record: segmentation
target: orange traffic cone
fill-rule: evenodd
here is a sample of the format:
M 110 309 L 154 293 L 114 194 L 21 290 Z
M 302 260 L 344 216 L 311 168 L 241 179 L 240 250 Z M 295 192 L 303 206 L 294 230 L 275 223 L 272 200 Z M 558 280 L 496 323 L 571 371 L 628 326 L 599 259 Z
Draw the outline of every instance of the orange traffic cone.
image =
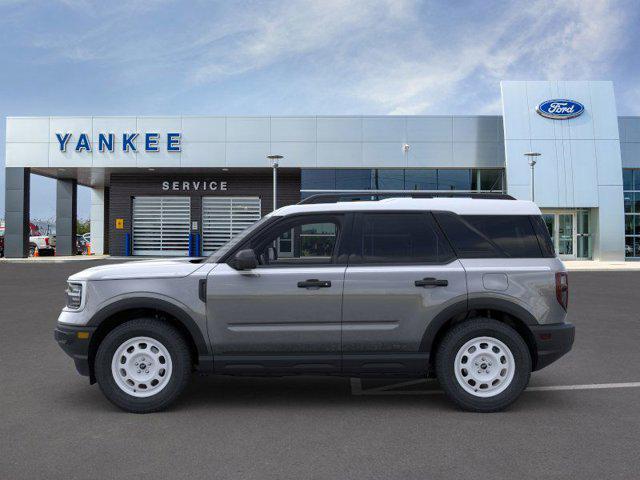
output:
M 33 257 L 36 258 L 34 257 L 38 257 L 40 256 L 39 254 L 39 250 L 37 246 L 36 246 L 34 250 L 34 251 Z
M 87 255 L 91 255 L 91 246 L 90 242 L 87 242 L 86 247 L 87 245 Z

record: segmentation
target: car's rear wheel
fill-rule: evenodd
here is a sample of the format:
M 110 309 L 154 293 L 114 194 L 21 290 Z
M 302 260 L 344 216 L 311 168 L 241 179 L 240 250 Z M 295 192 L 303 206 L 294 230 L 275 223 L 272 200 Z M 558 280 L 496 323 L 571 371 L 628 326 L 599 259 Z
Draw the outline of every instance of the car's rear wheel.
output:
M 95 370 L 96 378 L 103 393 L 111 402 L 126 411 L 137 413 L 147 413 L 164 409 L 174 401 L 187 385 L 191 371 L 191 358 L 188 346 L 181 333 L 168 323 L 154 319 L 135 319 L 120 325 L 110 332 L 99 345 L 95 360 Z
M 522 338 L 512 327 L 495 320 L 483 318 L 479 318 L 466 321 L 455 326 L 445 334 L 436 354 L 436 368 L 438 379 L 447 396 L 463 409 L 480 412 L 489 412 L 502 410 L 515 401 L 527 386 L 532 368 L 530 351 Z

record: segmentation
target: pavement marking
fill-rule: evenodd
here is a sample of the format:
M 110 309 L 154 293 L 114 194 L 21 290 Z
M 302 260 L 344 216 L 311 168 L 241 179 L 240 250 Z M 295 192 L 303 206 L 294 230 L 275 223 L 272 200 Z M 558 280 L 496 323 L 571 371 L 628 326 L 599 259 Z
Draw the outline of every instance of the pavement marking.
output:
M 420 379 L 397 383 L 385 385 L 378 387 L 362 389 L 362 380 L 358 378 L 350 378 L 352 395 L 428 395 L 443 394 L 444 392 L 438 389 L 416 390 L 397 390 L 400 388 L 422 384 L 434 383 L 434 380 Z M 566 391 L 585 390 L 608 389 L 631 388 L 640 388 L 640 382 L 625 382 L 621 383 L 580 384 L 572 385 L 556 385 L 527 387 L 525 391 L 533 392 L 542 391 Z
M 640 387 L 640 382 L 628 382 L 624 383 L 613 383 L 591 384 L 568 385 L 528 387 L 526 390 L 531 391 L 560 391 L 581 390 L 604 389 L 631 388 L 635 388 Z

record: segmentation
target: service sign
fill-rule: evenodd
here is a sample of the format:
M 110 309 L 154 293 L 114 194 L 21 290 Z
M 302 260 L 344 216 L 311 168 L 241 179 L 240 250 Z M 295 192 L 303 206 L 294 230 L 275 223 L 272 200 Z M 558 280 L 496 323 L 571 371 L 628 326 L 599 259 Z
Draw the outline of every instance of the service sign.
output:
M 584 106 L 580 103 L 572 100 L 564 99 L 551 99 L 553 100 L 548 100 L 541 103 L 537 106 L 536 110 L 538 114 L 546 118 L 561 120 L 574 118 L 580 116 L 584 111 Z
M 93 145 L 90 138 L 90 134 L 85 133 L 81 133 L 77 135 L 67 132 L 55 134 L 60 152 L 66 152 L 68 148 L 72 148 L 77 152 L 90 152 L 94 151 L 103 152 L 114 152 L 116 145 L 116 135 L 113 133 L 98 133 L 97 145 Z M 135 152 L 143 149 L 147 152 L 156 152 L 160 151 L 160 146 L 161 134 L 154 132 L 139 133 L 133 132 L 131 133 L 124 133 L 117 139 L 120 144 L 118 148 L 125 152 Z M 181 133 L 167 133 L 163 137 L 165 147 L 167 152 L 181 152 Z M 137 146 L 136 140 L 140 139 Z
M 228 189 L 228 185 L 227 181 L 209 180 L 183 181 L 174 181 L 168 180 L 162 182 L 162 191 L 169 191 L 227 191 Z

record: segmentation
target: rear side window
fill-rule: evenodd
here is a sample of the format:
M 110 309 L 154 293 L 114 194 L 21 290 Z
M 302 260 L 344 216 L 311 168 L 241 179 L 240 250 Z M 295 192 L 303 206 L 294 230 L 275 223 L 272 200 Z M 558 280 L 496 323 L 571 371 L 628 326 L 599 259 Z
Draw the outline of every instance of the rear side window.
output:
M 384 263 L 446 263 L 454 258 L 453 252 L 429 213 L 368 213 L 359 215 L 360 220 L 357 224 L 355 234 L 355 242 L 356 252 L 360 253 L 361 263 L 377 264 Z
M 439 222 L 460 258 L 498 258 L 502 257 L 515 258 L 539 258 L 543 256 L 539 242 L 530 217 L 522 215 L 472 215 L 460 216 L 449 213 L 438 213 L 437 217 Z
M 531 220 L 538 239 L 538 241 L 544 257 L 550 258 L 555 257 L 555 251 L 552 239 L 551 239 L 549 231 L 545 223 L 544 219 L 540 216 L 530 216 Z

